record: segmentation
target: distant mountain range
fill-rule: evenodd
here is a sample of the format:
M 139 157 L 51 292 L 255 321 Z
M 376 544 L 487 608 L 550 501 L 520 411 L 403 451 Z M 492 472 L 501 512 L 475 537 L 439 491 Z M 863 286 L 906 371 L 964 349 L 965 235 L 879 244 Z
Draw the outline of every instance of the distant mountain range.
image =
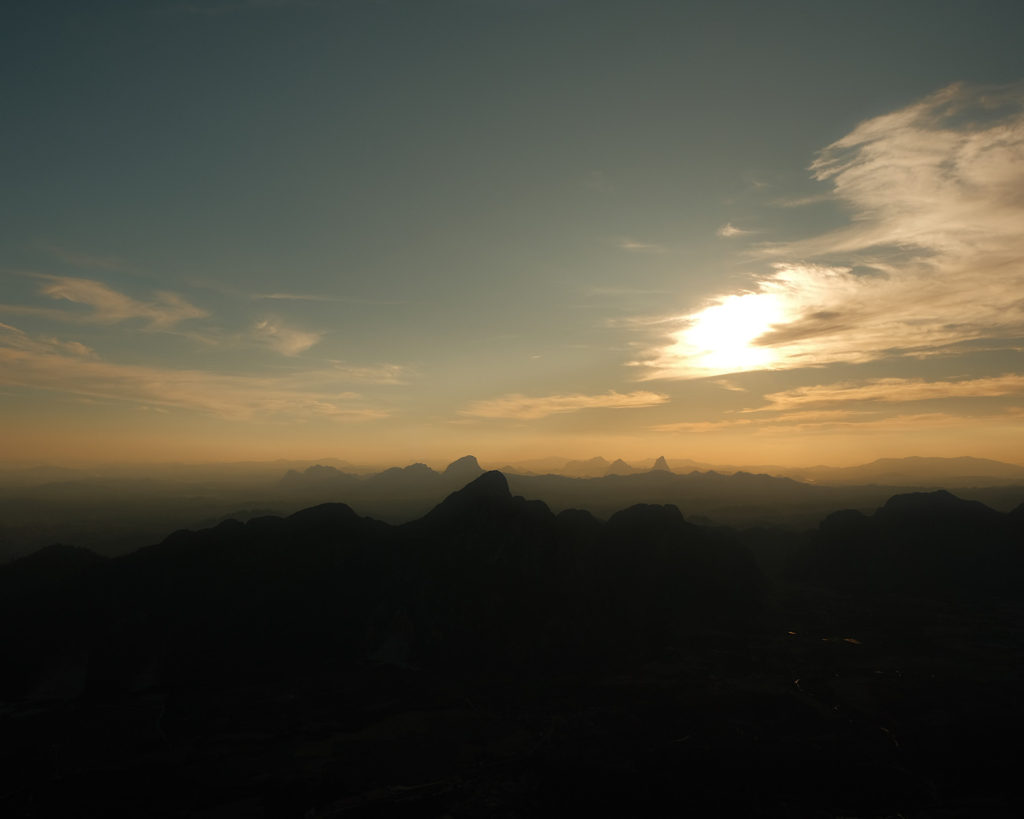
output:
M 821 465 L 809 467 L 763 464 L 730 464 L 705 462 L 661 456 L 630 463 L 620 458 L 611 460 L 599 456 L 583 460 L 551 457 L 488 465 L 506 474 L 535 475 L 549 474 L 586 478 L 665 471 L 682 474 L 711 471 L 727 474 L 742 472 L 792 478 L 799 481 L 840 485 L 875 483 L 896 486 L 910 485 L 947 486 L 986 486 L 1024 482 L 1024 466 L 990 459 L 967 457 L 938 458 L 926 457 L 884 458 L 869 463 L 847 467 Z M 279 478 L 283 472 L 315 475 L 325 467 L 324 476 L 348 475 L 365 477 L 410 467 L 393 467 L 388 469 L 331 458 L 291 462 L 286 460 L 198 464 L 145 464 L 99 465 L 88 468 L 74 468 L 60 465 L 0 468 L 0 486 L 36 487 L 53 483 L 80 484 L 106 480 L 137 480 L 141 477 L 159 481 L 218 483 L 233 482 L 256 482 Z M 479 466 L 473 456 L 465 456 L 450 464 L 443 472 L 467 475 Z
M 603 518 L 630 504 L 648 502 L 675 504 L 691 513 L 734 526 L 787 522 L 792 525 L 809 525 L 838 506 L 872 509 L 901 487 L 920 489 L 1024 485 L 1024 467 L 972 458 L 938 459 L 915 458 L 882 460 L 858 467 L 842 468 L 818 467 L 794 471 L 788 476 L 741 471 L 691 470 L 681 473 L 678 468 L 691 462 L 671 462 L 660 456 L 648 468 L 634 467 L 620 459 L 612 462 L 600 457 L 584 461 L 566 461 L 563 473 L 515 472 L 515 464 L 503 468 L 515 492 L 544 501 L 556 510 L 582 507 Z M 392 468 L 371 476 L 358 476 L 327 466 L 315 465 L 302 472 L 291 470 L 282 479 L 280 487 L 308 499 L 344 501 L 368 514 L 395 522 L 422 514 L 454 488 L 484 471 L 474 456 L 464 456 L 439 473 L 423 464 Z M 983 500 L 1003 506 L 1016 504 L 1018 495 L 1011 490 L 1007 500 L 990 493 Z
M 695 471 L 712 471 L 728 474 L 743 472 L 792 478 L 799 481 L 834 485 L 881 484 L 892 486 L 988 486 L 1024 482 L 1024 466 L 987 459 L 968 457 L 939 458 L 927 457 L 884 458 L 865 464 L 848 467 L 817 466 L 809 467 L 795 467 L 782 465 L 718 464 L 682 459 L 669 460 L 661 456 L 656 459 L 629 464 L 621 459 L 610 461 L 602 457 L 580 460 L 545 459 L 541 461 L 524 461 L 503 466 L 502 471 L 515 474 L 556 474 L 571 477 L 602 477 L 606 475 L 638 474 L 655 470 L 689 473 Z
M 378 470 L 336 460 L 207 465 L 166 465 L 71 470 L 58 467 L 0 472 L 0 563 L 53 542 L 75 543 L 110 555 L 128 552 L 175 528 L 208 526 L 232 517 L 244 520 L 270 513 L 287 514 L 318 503 L 345 502 L 361 513 L 394 524 L 422 517 L 448 494 L 484 472 L 477 459 L 466 455 L 439 471 L 423 463 Z M 600 458 L 578 461 L 554 458 L 502 466 L 515 492 L 544 501 L 556 511 L 581 507 L 604 519 L 629 504 L 646 502 L 671 503 L 703 522 L 735 526 L 782 526 L 795 529 L 810 527 L 835 508 L 874 509 L 897 491 L 947 489 L 1007 512 L 1024 496 L 1024 467 L 978 458 L 889 458 L 856 467 L 756 468 L 742 470 L 662 457 L 637 463 Z

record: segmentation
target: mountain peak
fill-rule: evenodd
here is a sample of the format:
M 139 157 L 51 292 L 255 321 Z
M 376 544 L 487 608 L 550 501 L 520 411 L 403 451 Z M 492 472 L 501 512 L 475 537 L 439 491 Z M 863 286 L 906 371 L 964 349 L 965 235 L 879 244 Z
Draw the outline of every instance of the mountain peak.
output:
M 458 478 L 466 480 L 470 480 L 484 473 L 475 456 L 471 455 L 466 455 L 450 463 L 443 472 L 444 476 L 451 478 Z
M 494 469 L 483 473 L 469 483 L 460 490 L 453 494 L 467 499 L 488 498 L 510 498 L 511 494 L 507 480 L 504 474 Z
M 513 499 L 506 477 L 500 472 L 492 470 L 484 473 L 460 489 L 453 492 L 425 516 L 413 524 L 447 524 L 458 519 L 482 517 L 493 520 L 495 515 L 502 516 L 504 510 L 512 506 Z
M 665 457 L 663 456 L 659 456 L 652 467 L 652 471 L 657 471 L 672 472 Z
M 634 470 L 630 465 L 620 458 L 611 463 L 606 470 L 606 475 L 625 475 L 632 474 Z

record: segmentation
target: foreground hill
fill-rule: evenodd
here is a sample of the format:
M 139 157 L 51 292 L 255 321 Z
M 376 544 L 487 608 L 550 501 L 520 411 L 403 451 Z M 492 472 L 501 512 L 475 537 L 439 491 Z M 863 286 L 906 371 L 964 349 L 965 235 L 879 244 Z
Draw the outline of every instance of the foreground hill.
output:
M 184 532 L 120 558 L 102 558 L 82 549 L 56 545 L 0 568 L 0 651 L 5 660 L 0 709 L 0 811 L 11 816 L 561 816 L 569 814 L 790 816 L 1016 816 L 1021 808 L 1013 747 L 1024 731 L 1021 680 L 1024 504 L 1008 515 L 943 492 L 893 496 L 874 513 L 836 512 L 806 537 L 762 530 L 741 533 L 696 525 L 671 504 L 636 504 L 600 520 L 584 510 L 553 511 L 544 503 L 513 495 L 503 474 L 488 471 L 455 491 L 423 517 L 398 527 L 365 517 L 340 502 Z M 757 568 L 766 547 L 794 557 L 770 578 Z
M 803 579 L 850 591 L 880 593 L 949 595 L 969 592 L 1019 596 L 1024 594 L 1024 503 L 1008 515 L 1001 514 L 978 502 L 963 500 L 944 490 L 928 493 L 913 493 L 892 497 L 870 517 L 852 509 L 831 514 L 822 522 L 810 545 L 797 557 L 792 571 Z
M 739 544 L 685 522 L 675 506 L 634 506 L 602 525 L 584 513 L 553 514 L 544 503 L 512 496 L 502 473 L 489 472 L 457 491 L 423 518 L 397 528 L 359 515 L 343 504 L 324 504 L 285 517 L 256 517 L 243 524 L 232 520 L 199 532 L 178 531 L 158 544 L 119 558 L 84 560 L 70 552 L 53 561 L 32 555 L 0 571 L 0 587 L 19 587 L 32 572 L 37 593 L 28 601 L 5 594 L 1 636 L 20 647 L 2 684 L 7 697 L 28 695 L 49 666 L 88 664 L 83 690 L 123 685 L 145 673 L 165 683 L 219 675 L 345 665 L 381 652 L 414 664 L 546 662 L 561 654 L 604 664 L 643 651 L 664 632 L 749 617 L 757 609 L 759 572 L 752 557 Z M 598 624 L 615 646 L 575 640 Z M 660 629 L 655 637 L 633 627 L 646 622 Z M 27 619 L 22 605 L 39 613 Z

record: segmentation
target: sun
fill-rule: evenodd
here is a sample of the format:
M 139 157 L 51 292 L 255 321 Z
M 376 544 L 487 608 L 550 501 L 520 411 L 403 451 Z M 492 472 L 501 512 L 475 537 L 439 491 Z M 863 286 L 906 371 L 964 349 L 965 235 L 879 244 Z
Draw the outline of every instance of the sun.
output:
M 713 375 L 772 368 L 777 359 L 776 352 L 770 346 L 754 344 L 757 339 L 785 320 L 785 313 L 782 302 L 774 293 L 745 293 L 726 297 L 690 316 L 688 325 L 676 333 L 671 352 L 694 369 L 708 375 Z

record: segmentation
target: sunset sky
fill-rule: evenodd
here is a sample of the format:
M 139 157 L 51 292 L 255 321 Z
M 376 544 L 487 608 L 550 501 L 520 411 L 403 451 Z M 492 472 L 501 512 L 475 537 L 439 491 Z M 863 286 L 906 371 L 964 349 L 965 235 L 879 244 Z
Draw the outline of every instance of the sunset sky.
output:
M 212 460 L 333 457 L 381 463 L 443 462 L 471 451 L 490 464 L 540 455 L 691 458 L 731 463 L 851 464 L 889 455 L 975 455 L 1024 464 L 1024 5 L 1014 2 L 685 2 L 681 0 L 139 0 L 133 2 L 13 0 L 0 27 L 4 173 L 0 198 L 0 456 L 6 462 Z

